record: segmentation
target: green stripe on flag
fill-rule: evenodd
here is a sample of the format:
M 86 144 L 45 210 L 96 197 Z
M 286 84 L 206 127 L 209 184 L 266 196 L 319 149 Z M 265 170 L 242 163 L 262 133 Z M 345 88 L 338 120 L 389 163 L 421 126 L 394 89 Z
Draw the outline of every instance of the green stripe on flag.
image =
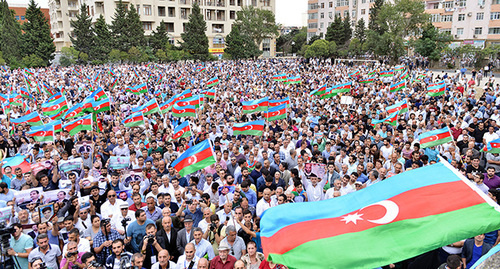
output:
M 185 112 L 183 113 L 178 114 L 176 113 L 172 113 L 173 116 L 178 117 L 196 117 L 196 114 L 191 112 Z M 145 113 L 144 115 L 146 115 Z
M 282 119 L 286 119 L 287 115 L 285 114 L 287 113 L 279 115 L 272 117 L 268 118 L 267 121 L 273 121 Z
M 144 120 L 140 120 L 142 121 L 136 121 L 128 123 L 125 123 L 124 126 L 127 127 L 135 127 L 140 126 L 145 124 Z
M 349 233 L 318 240 L 310 241 L 290 250 L 283 255 L 269 253 L 269 259 L 275 263 L 282 264 L 296 268 L 318 269 L 329 268 L 336 269 L 375 268 L 404 260 L 472 236 L 496 230 L 500 227 L 500 213 L 487 203 L 477 205 L 446 213 L 415 219 L 408 219 L 375 227 L 364 231 Z M 343 253 L 333 260 L 332 253 Z M 371 251 L 364 251 L 363 256 L 359 254 L 361 249 L 367 249 Z
M 181 176 L 185 176 L 205 168 L 217 162 L 215 160 L 213 156 L 214 155 L 212 155 L 207 158 L 206 159 L 197 161 L 197 162 L 187 166 L 180 170 L 179 173 Z
M 248 135 L 261 136 L 263 132 L 264 131 L 252 130 L 248 130 L 244 131 L 233 131 L 233 135 Z
M 453 141 L 453 137 L 451 136 L 441 139 L 437 140 L 426 143 L 421 144 L 421 148 L 427 148 L 439 145 L 446 143 L 451 142 Z

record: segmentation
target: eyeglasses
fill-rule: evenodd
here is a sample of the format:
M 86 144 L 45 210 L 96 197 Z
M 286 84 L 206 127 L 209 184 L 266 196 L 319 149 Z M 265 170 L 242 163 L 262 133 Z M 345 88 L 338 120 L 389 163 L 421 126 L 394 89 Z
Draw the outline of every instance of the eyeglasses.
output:
M 108 195 L 107 197 L 109 198 L 114 197 L 116 197 L 116 195 Z

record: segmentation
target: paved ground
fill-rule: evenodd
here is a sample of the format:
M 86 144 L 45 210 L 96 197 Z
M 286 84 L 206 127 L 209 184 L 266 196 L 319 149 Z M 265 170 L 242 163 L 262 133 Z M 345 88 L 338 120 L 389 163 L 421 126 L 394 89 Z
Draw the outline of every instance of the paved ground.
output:
M 500 252 L 497 252 L 497 253 L 493 255 L 487 259 L 480 265 L 477 267 L 475 268 L 480 269 L 489 269 L 500 268 Z

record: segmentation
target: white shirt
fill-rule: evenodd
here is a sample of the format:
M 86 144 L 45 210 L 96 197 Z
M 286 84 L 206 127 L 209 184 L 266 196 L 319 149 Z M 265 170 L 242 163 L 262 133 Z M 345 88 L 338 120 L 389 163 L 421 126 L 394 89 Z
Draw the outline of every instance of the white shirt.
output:
M 188 268 L 188 267 L 190 263 L 186 261 L 186 257 L 187 256 L 183 255 L 178 258 L 177 264 L 175 268 L 178 269 L 184 269 Z M 197 265 L 198 265 L 199 258 L 195 255 L 193 260 L 194 262 L 194 267 L 193 265 L 192 269 L 197 269 Z
M 277 205 L 273 203 L 272 199 L 269 200 L 269 202 L 265 201 L 263 197 L 262 199 L 258 201 L 256 208 L 256 215 L 259 217 L 261 217 L 265 210 L 266 210 L 272 207 L 276 206 Z
M 112 227 L 112 229 L 124 231 L 123 226 L 121 222 L 124 218 L 121 212 L 119 213 L 114 215 L 110 222 Z M 134 211 L 128 210 L 127 215 L 131 220 L 127 222 L 127 229 L 131 222 L 135 221 L 136 220 Z
M 193 240 L 189 243 L 193 243 L 195 246 L 196 251 L 195 255 L 199 258 L 203 258 L 207 253 L 208 255 L 208 260 L 212 260 L 215 256 L 214 251 L 212 246 L 208 240 L 202 238 L 198 245 L 197 243 L 196 245 L 196 240 Z
M 326 178 L 323 178 L 321 181 L 316 184 L 316 186 L 313 186 L 311 182 L 307 179 L 302 180 L 303 186 L 306 191 L 308 199 L 308 201 L 318 201 L 323 200 L 324 193 L 323 192 L 324 185 L 326 184 Z
M 109 201 L 109 200 L 104 203 L 101 207 L 101 216 L 104 218 L 109 218 L 115 215 L 120 214 L 120 205 L 123 203 L 127 204 L 120 199 L 116 199 L 116 201 L 114 205 L 112 205 Z
M 171 184 L 170 183 L 168 187 L 163 186 L 165 185 L 163 183 L 158 189 L 159 193 L 168 193 L 172 196 L 170 197 L 175 197 L 175 192 Z
M 160 262 L 157 262 L 153 264 L 151 268 L 154 269 L 161 269 L 161 267 L 159 263 Z M 176 263 L 172 262 L 174 261 L 169 261 L 169 267 L 170 269 L 174 269 L 176 267 Z

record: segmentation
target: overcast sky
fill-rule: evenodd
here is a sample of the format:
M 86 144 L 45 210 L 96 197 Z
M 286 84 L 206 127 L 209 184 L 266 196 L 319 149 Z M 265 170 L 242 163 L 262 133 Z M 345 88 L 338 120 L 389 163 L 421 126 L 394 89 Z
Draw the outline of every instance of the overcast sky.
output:
M 276 0 L 276 18 L 277 22 L 285 26 L 306 26 L 307 0 Z M 30 0 L 6 0 L 10 4 L 27 4 Z M 48 8 L 48 0 L 34 0 L 42 7 Z

